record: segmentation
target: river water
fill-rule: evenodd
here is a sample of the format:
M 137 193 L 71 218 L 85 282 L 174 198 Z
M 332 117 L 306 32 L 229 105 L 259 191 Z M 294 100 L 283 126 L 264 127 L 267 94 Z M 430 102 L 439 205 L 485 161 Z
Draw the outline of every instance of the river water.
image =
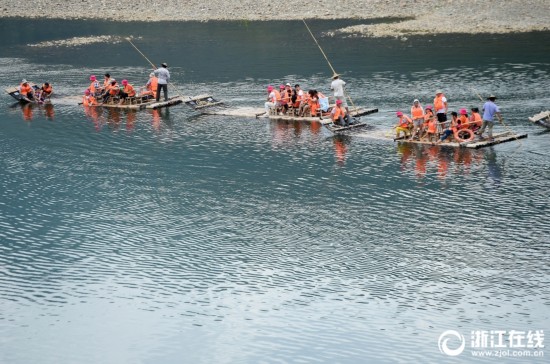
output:
M 136 85 L 146 82 L 149 64 L 128 43 L 33 47 L 40 42 L 99 35 L 132 36 L 139 49 L 155 63 L 168 62 L 175 86 L 169 92 L 190 95 L 210 93 L 234 107 L 263 105 L 266 85 L 290 82 L 328 92 L 330 69 L 301 22 L 123 23 L 3 19 L 0 25 L 0 84 L 7 88 L 25 78 L 38 82 L 51 81 L 56 93 L 53 107 L 21 107 L 4 93 L 0 109 L 0 363 L 323 363 L 497 362 L 494 358 L 482 360 L 471 355 L 471 331 L 516 330 L 525 332 L 550 329 L 549 248 L 550 134 L 526 119 L 550 106 L 550 34 L 422 36 L 403 40 L 332 37 L 325 35 L 351 22 L 313 21 L 309 24 L 336 70 L 342 74 L 356 105 L 380 108 L 378 113 L 364 118 L 372 127 L 358 135 L 333 136 L 319 126 L 240 117 L 202 116 L 183 106 L 152 112 L 84 111 L 74 96 L 87 88 L 89 75 L 109 72 L 117 79 L 127 78 Z M 507 127 L 529 138 L 479 150 L 400 146 L 384 138 L 395 121 L 395 110 L 407 110 L 415 97 L 428 104 L 436 88 L 444 88 L 452 109 L 482 105 L 475 94 L 496 93 Z M 465 336 L 466 350 L 454 359 L 440 352 L 437 341 L 445 330 L 454 330 Z M 542 358 L 501 358 L 498 362 L 532 363 Z

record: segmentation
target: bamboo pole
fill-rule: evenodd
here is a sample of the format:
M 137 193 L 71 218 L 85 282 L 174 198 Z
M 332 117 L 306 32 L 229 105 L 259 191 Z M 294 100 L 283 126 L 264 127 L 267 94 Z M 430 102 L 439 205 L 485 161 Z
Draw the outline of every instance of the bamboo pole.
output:
M 324 57 L 333 73 L 333 74 L 337 74 L 328 58 L 322 48 L 313 34 L 310 29 L 305 20 L 306 19 L 302 19 L 305 26 L 316 44 L 320 50 L 323 56 Z M 344 89 L 344 94 L 349 100 L 356 113 L 357 114 L 358 114 L 358 110 L 353 101 L 350 95 Z
M 143 56 L 143 58 L 147 60 L 154 70 L 158 69 L 157 68 L 135 45 L 131 40 L 130 38 L 126 38 L 126 39 L 135 49 L 139 54 Z M 173 87 L 178 94 L 176 95 L 179 97 L 183 97 L 182 94 L 178 88 L 171 82 L 169 82 L 170 86 Z

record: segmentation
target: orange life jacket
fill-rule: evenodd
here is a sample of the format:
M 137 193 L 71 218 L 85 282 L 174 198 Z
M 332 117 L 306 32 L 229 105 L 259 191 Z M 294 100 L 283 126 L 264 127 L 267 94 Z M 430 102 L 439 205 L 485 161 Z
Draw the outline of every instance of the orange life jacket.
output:
M 335 121 L 339 120 L 340 115 L 343 119 L 346 115 L 346 112 L 344 108 L 342 106 L 338 106 L 334 108 L 333 121 Z
M 111 96 L 115 96 L 119 94 L 120 89 L 119 89 L 118 85 L 114 84 L 116 85 L 109 85 L 107 88 L 108 91 Z
M 414 104 L 411 108 L 411 113 L 413 121 L 414 120 L 423 118 L 424 114 L 423 110 L 421 106 L 415 107 Z
M 84 106 L 90 106 L 97 105 L 97 102 L 94 96 L 85 96 L 87 95 L 83 96 L 82 102 Z
M 437 120 L 435 119 L 433 119 L 428 122 L 428 133 L 436 133 L 437 127 Z
M 275 102 L 277 102 L 281 100 L 281 95 L 279 91 L 277 90 L 273 90 L 273 91 L 275 95 Z
M 455 118 L 453 115 L 449 128 L 449 129 L 453 131 L 453 133 L 456 133 L 458 129 L 458 117 Z
M 129 83 L 125 85 L 123 90 L 124 92 L 124 93 L 128 94 L 128 97 L 134 97 L 136 93 L 136 92 L 131 84 L 130 85 Z
M 466 115 L 460 115 L 458 118 L 458 122 L 460 130 L 461 129 L 465 129 L 469 127 L 470 126 L 468 118 Z
M 51 94 L 53 90 L 52 86 L 51 85 L 47 86 L 44 84 L 42 87 L 42 92 L 43 92 L 47 95 Z
M 20 94 L 26 97 L 28 95 L 26 94 L 32 93 L 33 90 L 31 86 L 27 83 L 26 85 L 22 84 L 20 86 Z
M 434 105 L 435 111 L 437 111 L 445 108 L 445 105 L 443 101 L 444 94 L 439 95 L 441 96 L 436 96 L 434 99 Z
M 399 120 L 399 125 L 397 126 L 404 128 L 408 128 L 408 126 L 412 121 L 407 115 L 403 115 Z
M 320 106 L 317 97 L 312 97 L 308 102 L 310 107 L 311 115 L 312 116 L 317 116 L 317 113 Z
M 476 125 L 479 127 L 481 127 L 482 123 L 482 119 L 480 114 L 473 111 L 470 117 L 470 121 L 475 123 L 473 124 Z
M 427 126 L 431 120 L 429 119 L 433 118 L 433 112 L 431 110 L 427 110 L 425 114 L 424 115 L 424 126 Z
M 281 96 L 281 100 L 287 103 L 290 102 L 291 98 L 291 93 L 287 92 L 289 91 L 285 89 L 284 91 L 283 89 Z
M 156 95 L 157 90 L 158 86 L 158 78 L 155 76 L 150 79 L 150 89 L 153 93 L 153 95 Z
M 89 89 L 92 94 L 95 94 L 99 87 L 99 82 L 97 81 L 92 81 L 90 85 L 88 89 Z

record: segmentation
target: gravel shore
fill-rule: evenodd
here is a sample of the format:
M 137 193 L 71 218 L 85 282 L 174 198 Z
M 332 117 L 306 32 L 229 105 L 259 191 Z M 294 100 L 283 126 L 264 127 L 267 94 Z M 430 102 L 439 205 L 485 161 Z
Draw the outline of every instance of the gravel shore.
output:
M 264 20 L 335 19 L 403 18 L 403 21 L 383 23 L 372 25 L 359 25 L 342 29 L 339 31 L 358 36 L 381 37 L 400 37 L 416 34 L 461 33 L 498 33 L 525 32 L 550 29 L 548 18 L 550 11 L 550 0 L 512 0 L 500 1 L 476 0 L 317 0 L 313 6 L 310 2 L 290 1 L 243 0 L 233 1 L 212 0 L 208 1 L 188 0 L 184 1 L 172 0 L 120 0 L 116 1 L 98 0 L 90 2 L 80 1 L 42 0 L 22 2 L 15 0 L 3 0 L 0 9 L 0 17 L 52 18 L 69 19 L 103 19 L 123 21 L 161 21 Z

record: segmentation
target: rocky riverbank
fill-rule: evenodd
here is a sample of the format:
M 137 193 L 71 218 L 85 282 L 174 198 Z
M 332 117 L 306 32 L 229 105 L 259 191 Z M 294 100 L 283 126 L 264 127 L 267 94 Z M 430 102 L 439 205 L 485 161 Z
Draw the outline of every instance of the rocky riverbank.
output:
M 69 19 L 103 19 L 123 21 L 166 21 L 255 20 L 276 20 L 323 19 L 351 19 L 400 18 L 404 20 L 370 25 L 355 25 L 338 31 L 356 36 L 381 37 L 399 37 L 417 34 L 467 33 L 499 33 L 522 32 L 550 30 L 548 15 L 550 11 L 550 0 L 512 0 L 500 1 L 472 0 L 317 0 L 313 6 L 310 2 L 253 0 L 226 1 L 218 0 L 203 1 L 195 0 L 188 0 L 184 2 L 176 0 L 120 0 L 115 2 L 104 0 L 72 2 L 57 0 L 37 0 L 29 2 L 22 2 L 15 0 L 4 0 L 0 10 L 0 17 L 50 18 Z

